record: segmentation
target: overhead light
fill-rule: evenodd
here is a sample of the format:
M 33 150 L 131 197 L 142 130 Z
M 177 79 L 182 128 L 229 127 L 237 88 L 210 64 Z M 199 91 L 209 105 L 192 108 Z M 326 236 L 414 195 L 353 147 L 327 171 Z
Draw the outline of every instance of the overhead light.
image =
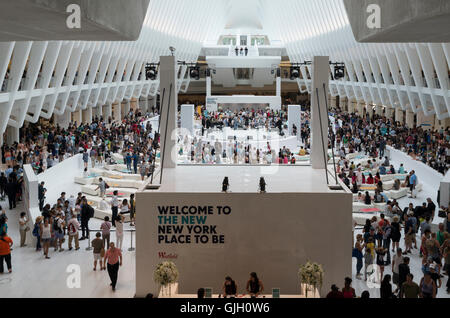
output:
M 148 80 L 152 80 L 152 81 L 156 80 L 158 73 L 158 71 L 157 64 L 147 64 L 145 68 L 146 70 L 146 79 Z
M 200 78 L 200 67 L 196 66 L 192 67 L 190 67 L 189 74 L 190 74 L 190 78 L 195 80 L 199 80 Z
M 345 77 L 345 64 L 343 63 L 334 63 L 334 80 L 338 80 Z
M 296 79 L 300 77 L 300 67 L 296 66 L 291 66 L 290 69 L 290 76 L 291 80 L 292 80 Z

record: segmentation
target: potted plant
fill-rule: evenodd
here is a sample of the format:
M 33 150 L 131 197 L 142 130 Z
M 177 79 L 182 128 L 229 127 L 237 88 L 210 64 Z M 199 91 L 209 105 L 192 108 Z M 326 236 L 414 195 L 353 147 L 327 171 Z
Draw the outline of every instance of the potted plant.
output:
M 179 272 L 174 262 L 167 261 L 162 263 L 158 264 L 154 272 L 154 281 L 160 285 L 161 289 L 164 288 L 167 292 L 167 296 L 171 296 L 171 284 L 178 282 Z
M 305 264 L 300 266 L 298 274 L 300 281 L 301 291 L 304 283 L 305 287 L 306 298 L 308 298 L 308 292 L 309 288 L 313 287 L 313 292 L 315 292 L 316 288 L 322 288 L 324 270 L 321 265 L 317 263 L 313 263 L 309 261 Z

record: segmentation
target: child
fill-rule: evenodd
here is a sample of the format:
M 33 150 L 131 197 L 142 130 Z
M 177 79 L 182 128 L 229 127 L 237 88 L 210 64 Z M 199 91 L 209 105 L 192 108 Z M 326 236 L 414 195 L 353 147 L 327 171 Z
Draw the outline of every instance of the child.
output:
M 93 248 L 94 262 L 94 266 L 93 270 L 96 271 L 97 263 L 98 260 L 100 263 L 100 270 L 105 270 L 107 266 L 103 266 L 102 255 L 103 252 L 104 254 L 104 247 L 103 240 L 100 238 L 102 233 L 98 232 L 96 234 L 96 239 L 92 240 L 91 244 Z
M 367 279 L 368 267 L 373 264 L 373 258 L 374 260 L 371 249 L 368 246 L 365 251 L 364 257 L 365 273 L 364 272 L 365 281 L 367 281 Z

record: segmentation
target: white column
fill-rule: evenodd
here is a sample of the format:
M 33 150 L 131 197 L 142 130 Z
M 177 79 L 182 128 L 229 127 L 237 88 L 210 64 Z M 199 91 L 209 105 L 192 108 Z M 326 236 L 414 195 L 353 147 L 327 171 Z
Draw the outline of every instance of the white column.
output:
M 435 124 L 435 115 L 425 116 L 425 115 L 422 110 L 417 113 L 417 124 L 418 128 L 420 125 L 423 129 L 427 130 L 431 130 Z
M 280 70 L 277 69 L 276 86 L 276 95 L 277 97 L 281 97 L 281 77 Z
M 103 115 L 103 109 L 101 105 L 97 105 L 93 110 L 94 110 L 94 115 L 93 113 L 94 118 L 96 116 L 100 119 Z
M 57 115 L 56 114 L 55 119 L 58 125 L 62 128 L 66 129 L 68 128 L 71 121 L 71 112 L 66 110 L 63 115 Z
M 209 97 L 211 96 L 211 76 L 207 76 L 206 79 L 206 96 Z
M 19 132 L 19 127 L 7 126 L 6 131 L 6 141 L 7 145 L 11 145 L 15 143 L 16 141 L 18 144 L 20 135 Z
M 368 113 L 370 118 L 372 118 L 374 113 L 373 106 L 372 104 L 366 104 L 366 113 Z
M 359 101 L 357 101 L 356 108 L 357 111 L 359 116 L 363 117 L 364 113 L 364 109 L 365 105 L 363 102 Z
M 82 125 L 82 111 L 80 110 L 78 110 L 72 113 L 72 122 L 77 124 L 75 125 L 79 126 L 81 123 Z
M 188 131 L 193 137 L 194 133 L 194 105 L 181 105 L 181 125 L 182 133 L 185 133 L 185 131 Z
M 289 131 L 289 135 L 293 136 L 293 127 L 294 123 L 297 128 L 297 136 L 299 136 L 301 128 L 301 109 L 300 105 L 289 105 L 288 108 L 288 117 Z
M 160 61 L 160 92 L 165 91 L 164 105 L 161 105 L 161 160 L 164 159 L 164 163 L 163 168 L 176 168 L 176 136 L 172 136 L 175 134 L 177 111 L 178 103 L 176 66 L 177 61 L 175 56 L 161 56 Z M 174 151 L 174 155 L 172 155 L 172 150 Z
M 406 113 L 406 123 L 405 123 L 408 128 L 413 128 L 414 126 L 414 112 L 410 111 L 412 110 L 407 110 Z
M 89 106 L 86 108 L 87 109 L 82 111 L 82 120 L 83 124 L 90 124 L 92 121 L 92 108 L 93 107 Z
M 396 107 L 395 110 L 395 121 L 397 122 L 401 122 L 399 123 L 404 124 L 403 109 L 402 111 L 401 107 Z
M 376 105 L 375 108 L 375 114 L 379 116 L 382 116 L 383 114 L 383 106 L 380 105 Z
M 113 104 L 109 103 L 107 104 L 101 107 L 103 107 L 103 117 L 106 122 L 109 118 L 110 117 L 112 117 L 112 105 Z
M 391 107 L 387 106 L 389 107 L 386 107 L 386 117 L 389 119 L 394 118 L 395 114 L 395 108 Z
M 129 114 L 131 107 L 131 103 L 128 99 L 128 101 L 122 102 L 121 105 L 121 110 L 122 118 L 123 118 Z
M 113 105 L 113 120 L 116 121 L 120 122 L 122 119 L 121 103 L 117 103 Z
M 329 56 L 315 56 L 313 62 L 312 90 L 311 107 L 311 129 L 312 133 L 311 140 L 311 163 L 313 169 L 325 169 L 327 163 L 323 160 L 328 161 L 327 157 L 328 151 L 328 111 L 326 107 L 326 99 L 328 98 L 329 86 Z M 318 90 L 318 98 L 317 94 L 316 90 Z

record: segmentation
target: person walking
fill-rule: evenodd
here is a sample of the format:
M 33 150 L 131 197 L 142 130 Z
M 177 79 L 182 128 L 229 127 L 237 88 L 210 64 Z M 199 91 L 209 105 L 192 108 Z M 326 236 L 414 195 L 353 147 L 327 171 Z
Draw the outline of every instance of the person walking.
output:
M 92 239 L 91 245 L 93 248 L 94 262 L 94 266 L 93 270 L 96 271 L 98 261 L 100 264 L 100 270 L 102 270 L 106 269 L 106 268 L 103 263 L 102 257 L 106 256 L 105 255 L 104 246 L 105 248 L 104 242 L 105 241 L 101 239 L 101 234 L 102 233 L 98 232 L 96 233 L 96 237 L 93 241 Z M 109 242 L 108 245 L 109 247 Z
M 16 208 L 16 201 L 18 186 L 17 181 L 10 177 L 8 182 L 6 186 L 6 192 L 8 197 L 9 205 L 9 209 L 11 210 Z
M 0 235 L 0 274 L 4 274 L 4 262 L 6 262 L 7 268 L 9 273 L 13 272 L 12 271 L 11 258 L 11 247 L 13 243 L 12 239 L 4 232 L 3 231 Z
M 41 244 L 41 225 L 43 218 L 42 216 L 38 216 L 35 221 L 35 223 L 34 228 L 32 233 L 36 238 L 36 251 L 40 251 L 42 247 Z
M 45 182 L 42 181 L 39 185 L 38 188 L 38 194 L 39 206 L 39 210 L 42 211 L 44 206 L 45 198 L 46 189 L 44 187 Z
M 130 226 L 135 226 L 135 219 L 136 207 L 135 198 L 135 194 L 133 193 L 134 194 L 130 194 L 129 207 L 130 205 Z
M 110 230 L 112 226 L 112 225 L 108 216 L 105 216 L 104 221 L 101 225 L 100 228 L 102 232 L 101 235 L 104 246 L 109 246 L 110 240 Z
M 94 209 L 88 204 L 86 199 L 84 199 L 82 204 L 81 211 L 81 223 L 82 237 L 79 239 L 82 240 L 88 239 L 89 235 L 89 222 L 90 218 L 94 216 Z
M 119 206 L 118 193 L 117 189 L 113 192 L 113 196 L 111 200 L 112 219 L 112 224 L 115 228 L 116 226 L 116 224 L 115 223 L 117 218 Z
M 122 266 L 122 254 L 120 249 L 115 247 L 114 243 L 112 241 L 109 248 L 106 252 L 104 258 L 104 263 L 107 264 L 107 268 L 109 276 L 111 280 L 111 282 L 110 286 L 111 286 L 113 291 L 115 291 L 118 278 L 118 275 L 119 267 Z

